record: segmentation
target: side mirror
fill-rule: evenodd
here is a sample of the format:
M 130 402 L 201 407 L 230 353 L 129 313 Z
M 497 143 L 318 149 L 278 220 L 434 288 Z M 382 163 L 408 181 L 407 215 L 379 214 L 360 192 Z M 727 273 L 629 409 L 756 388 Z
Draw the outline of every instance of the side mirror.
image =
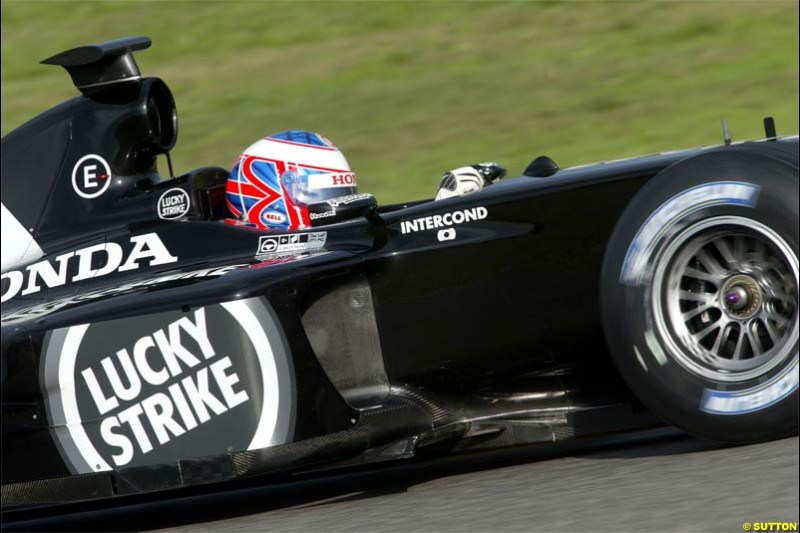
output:
M 312 227 L 316 227 L 340 222 L 364 216 L 368 216 L 377 209 L 377 202 L 374 196 L 370 194 L 364 193 L 338 197 L 326 201 L 309 204 L 308 207 L 309 217 Z

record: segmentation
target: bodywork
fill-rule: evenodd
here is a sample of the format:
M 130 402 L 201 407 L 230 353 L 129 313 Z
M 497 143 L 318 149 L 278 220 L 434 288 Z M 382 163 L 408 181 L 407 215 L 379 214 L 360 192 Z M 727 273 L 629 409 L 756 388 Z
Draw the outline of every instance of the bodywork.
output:
M 628 404 L 629 395 L 611 366 L 600 327 L 597 299 L 599 269 L 606 241 L 622 208 L 648 179 L 683 153 L 562 172 L 549 178 L 516 177 L 464 198 L 381 210 L 382 225 L 363 219 L 284 236 L 203 220 L 162 221 L 151 211 L 150 220 L 132 221 L 122 214 L 114 230 L 84 242 L 116 243 L 129 258 L 132 238 L 155 235 L 173 261 L 151 267 L 144 258 L 136 268 L 75 282 L 81 258 L 67 258 L 69 282 L 3 303 L 3 502 L 24 504 L 123 494 L 352 460 L 411 456 L 419 446 L 472 449 L 552 440 L 655 423 Z M 202 310 L 215 352 L 235 350 L 265 363 L 254 354 L 257 341 L 238 342 L 224 333 L 248 328 L 230 320 L 225 327 L 223 303 L 253 307 L 249 313 L 269 338 L 272 361 L 284 361 L 279 395 L 264 395 L 265 378 L 242 357 L 230 366 L 251 398 L 209 431 L 242 435 L 219 442 L 217 452 L 180 441 L 208 442 L 196 429 L 170 438 L 161 459 L 151 463 L 158 450 L 134 453 L 133 464 L 114 465 L 107 449 L 99 472 L 79 450 L 64 448 L 74 438 L 63 415 L 51 412 L 62 387 L 57 368 L 78 326 L 89 324 L 100 332 L 75 357 L 86 360 L 69 369 L 81 387 L 81 365 L 90 366 L 102 380 L 102 359 L 155 333 L 186 317 L 197 325 L 196 311 Z M 263 257 L 264 240 L 323 234 L 325 247 L 278 257 Z M 250 447 L 256 420 L 268 406 L 287 418 L 286 427 Z M 146 390 L 119 406 L 135 405 L 220 359 L 212 357 Z M 89 442 L 104 442 L 98 428 L 105 416 L 97 413 L 89 420 L 78 414 L 79 425 L 90 427 Z M 439 216 L 474 212 L 475 220 L 428 229 Z M 140 200 L 152 208 L 160 191 L 155 189 Z M 185 345 L 200 359 L 201 349 L 189 339 Z M 56 251 L 39 260 L 59 265 Z M 439 241 L 441 231 L 452 230 L 452 239 Z
M 149 78 L 118 91 L 78 97 L 3 138 L 3 205 L 26 206 L 13 212 L 42 246 L 43 256 L 3 274 L 2 379 L 2 503 L 5 510 L 116 497 L 277 473 L 290 473 L 411 457 L 424 451 L 451 452 L 548 442 L 658 425 L 658 421 L 633 400 L 610 361 L 600 324 L 598 290 L 600 266 L 610 233 L 629 200 L 660 170 L 699 151 L 691 150 L 562 170 L 546 178 L 525 176 L 510 178 L 465 197 L 382 207 L 365 218 L 284 234 L 227 224 L 220 220 L 221 193 L 227 174 L 223 169 L 199 169 L 166 181 L 139 159 L 147 97 L 160 80 Z M 108 162 L 110 183 L 100 199 L 76 196 L 74 182 L 88 154 Z M 164 217 L 163 197 L 185 194 L 189 204 L 179 218 Z

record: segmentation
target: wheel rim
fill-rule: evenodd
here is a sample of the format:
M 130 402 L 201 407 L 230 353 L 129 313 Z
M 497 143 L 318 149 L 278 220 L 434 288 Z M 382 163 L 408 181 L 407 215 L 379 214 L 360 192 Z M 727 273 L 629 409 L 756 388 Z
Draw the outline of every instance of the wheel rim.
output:
M 798 261 L 796 253 L 777 233 L 760 223 L 743 217 L 716 217 L 698 222 L 687 228 L 672 239 L 656 263 L 652 296 L 655 325 L 670 352 L 681 365 L 700 376 L 717 381 L 745 381 L 761 376 L 793 355 L 798 336 Z

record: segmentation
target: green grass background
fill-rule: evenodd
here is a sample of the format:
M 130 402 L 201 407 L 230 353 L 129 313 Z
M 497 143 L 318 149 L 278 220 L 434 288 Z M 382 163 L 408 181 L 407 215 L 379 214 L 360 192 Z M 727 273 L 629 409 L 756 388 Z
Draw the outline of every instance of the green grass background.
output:
M 128 35 L 145 34 L 155 41 L 152 48 L 137 55 L 144 74 L 162 77 L 172 88 L 178 104 L 181 136 L 173 154 L 177 172 L 202 165 L 230 166 L 238 154 L 257 138 L 286 129 L 310 129 L 331 138 L 345 153 L 359 177 L 361 191 L 374 193 L 384 203 L 432 196 L 442 171 L 473 162 L 496 159 L 518 175 L 536 155 L 548 154 L 562 166 L 720 142 L 720 119 L 728 118 L 735 140 L 762 136 L 762 116 L 774 114 L 780 134 L 798 132 L 798 4 L 797 0 L 628 2 L 343 1 L 66 2 L 2 0 L 2 134 L 76 92 L 62 68 L 38 65 L 40 59 L 74 46 Z

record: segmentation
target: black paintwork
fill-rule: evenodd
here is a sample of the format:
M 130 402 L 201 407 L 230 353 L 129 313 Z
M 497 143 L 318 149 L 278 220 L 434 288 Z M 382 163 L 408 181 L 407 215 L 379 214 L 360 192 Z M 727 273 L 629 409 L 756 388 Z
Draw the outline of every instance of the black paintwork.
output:
M 548 166 L 550 177 L 512 177 L 465 197 L 382 207 L 371 215 L 307 231 L 327 231 L 326 253 L 289 261 L 255 259 L 260 237 L 276 234 L 222 222 L 221 188 L 227 175 L 223 169 L 200 169 L 168 181 L 156 174 L 154 155 L 163 150 L 147 107 L 152 91 L 169 91 L 160 79 L 148 78 L 89 93 L 52 109 L 2 139 L 2 200 L 42 244 L 48 258 L 102 241 L 127 243 L 129 236 L 155 232 L 179 263 L 114 274 L 17 297 L 3 304 L 2 355 L 3 506 L 21 507 L 124 495 L 266 473 L 346 465 L 409 456 L 422 450 L 467 450 L 555 440 L 656 424 L 632 399 L 611 365 L 601 330 L 597 296 L 600 266 L 608 238 L 622 210 L 639 189 L 663 168 L 693 154 L 693 150 L 561 170 Z M 255 452 L 237 450 L 209 458 L 190 458 L 177 464 L 86 475 L 75 481 L 55 448 L 44 407 L 38 368 L 45 333 L 66 326 L 200 306 L 252 296 L 265 296 L 277 315 L 293 361 L 298 408 L 292 443 Z M 364 410 L 346 404 L 346 382 L 326 374 L 303 326 L 302 316 L 319 298 L 355 280 L 366 280 L 371 291 L 380 350 L 373 363 L 384 370 L 390 393 L 375 400 L 380 406 Z M 100 154 L 111 164 L 115 182 L 101 198 L 86 200 L 74 194 L 69 179 L 74 163 L 85 154 Z M 439 242 L 436 229 L 402 234 L 401 222 L 477 207 L 486 208 L 487 218 L 457 225 L 454 239 Z M 185 218 L 173 221 L 158 219 L 156 202 L 162 192 L 176 186 L 189 192 L 193 208 Z M 170 274 L 238 265 L 222 276 L 179 279 L 121 290 L 121 286 Z M 213 475 L 188 479 L 179 472 L 210 471 Z
M 128 37 L 121 39 L 93 45 L 80 47 L 63 52 L 42 61 L 41 64 L 58 65 L 64 67 L 70 75 L 76 87 L 85 92 L 102 85 L 108 85 L 121 82 L 140 77 L 140 72 L 133 57 L 133 51 L 147 49 L 152 44 L 148 37 Z
M 70 243 L 79 243 L 94 236 L 106 235 L 125 216 L 129 222 L 146 221 L 152 217 L 151 196 L 154 187 L 163 180 L 157 173 L 155 157 L 170 145 L 154 117 L 162 115 L 171 116 L 173 110 L 153 109 L 162 106 L 171 106 L 172 97 L 165 83 L 155 77 L 110 86 L 86 95 L 75 98 L 37 117 L 2 138 L 2 201 L 32 233 L 45 250 L 58 249 Z M 87 154 L 95 154 L 104 158 L 110 166 L 112 183 L 100 198 L 86 199 L 75 194 L 72 187 L 72 171 L 78 161 Z M 168 118 L 157 122 L 167 124 Z
M 546 156 L 539 156 L 530 163 L 523 173 L 523 175 L 531 177 L 548 177 L 554 175 L 559 169 L 558 165 L 550 158 Z

